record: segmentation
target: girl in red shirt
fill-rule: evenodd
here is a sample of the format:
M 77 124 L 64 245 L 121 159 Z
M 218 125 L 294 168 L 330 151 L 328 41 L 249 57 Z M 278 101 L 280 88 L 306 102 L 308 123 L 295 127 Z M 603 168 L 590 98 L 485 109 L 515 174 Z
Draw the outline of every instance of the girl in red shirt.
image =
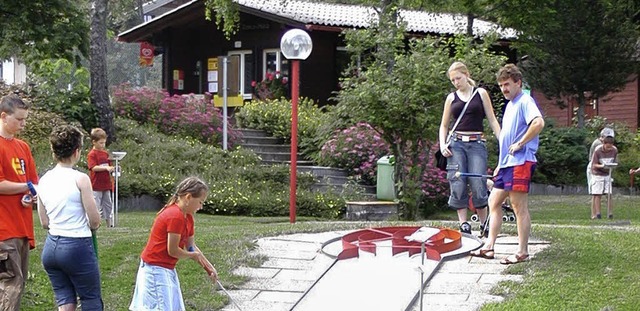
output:
M 217 271 L 195 244 L 194 239 L 194 220 L 193 215 L 201 208 L 208 194 L 208 187 L 203 181 L 195 177 L 188 177 L 179 184 L 176 191 L 167 204 L 158 213 L 151 230 L 148 242 L 142 253 L 133 297 L 129 310 L 173 310 L 178 311 L 185 310 L 184 303 L 175 266 L 179 259 L 189 258 L 195 260 L 204 268 L 212 282 L 217 282 Z

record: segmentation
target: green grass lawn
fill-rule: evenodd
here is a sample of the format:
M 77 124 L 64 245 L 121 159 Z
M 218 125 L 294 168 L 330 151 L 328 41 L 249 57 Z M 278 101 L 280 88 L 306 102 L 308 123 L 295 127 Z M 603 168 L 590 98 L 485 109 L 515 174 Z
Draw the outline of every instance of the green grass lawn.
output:
M 529 262 L 509 268 L 506 273 L 521 273 L 525 275 L 523 284 L 505 283 L 495 289 L 495 293 L 509 297 L 504 303 L 487 305 L 481 310 L 637 310 L 640 303 L 640 232 L 640 211 L 637 207 L 640 197 L 614 196 L 614 220 L 590 220 L 589 196 L 532 196 L 530 205 L 534 227 L 531 234 L 538 238 L 551 241 L 552 245 Z M 241 265 L 258 266 L 264 259 L 248 255 L 254 246 L 253 241 L 260 237 L 302 232 L 317 232 L 368 227 L 371 223 L 343 222 L 319 222 L 299 218 L 296 224 L 288 224 L 288 218 L 225 217 L 197 214 L 196 219 L 196 242 L 216 267 L 226 288 L 231 290 L 246 279 L 231 274 L 232 269 Z M 116 228 L 101 228 L 98 233 L 102 289 L 106 310 L 126 310 L 132 295 L 140 253 L 146 242 L 155 212 L 124 212 L 119 214 L 120 225 Z M 202 269 L 193 260 L 179 261 L 177 268 L 188 310 L 218 310 L 228 303 L 228 298 L 215 292 Z M 46 231 L 36 226 L 37 248 L 31 252 L 29 277 L 21 310 L 55 310 L 50 283 L 41 265 L 40 254 Z M 456 223 L 439 221 L 456 219 L 454 213 L 446 212 L 436 215 L 437 221 L 425 221 L 411 224 L 439 225 Z M 515 225 L 505 224 L 503 232 L 515 233 Z M 396 222 L 373 224 L 382 226 L 401 224 Z M 39 224 L 35 213 L 35 223 Z

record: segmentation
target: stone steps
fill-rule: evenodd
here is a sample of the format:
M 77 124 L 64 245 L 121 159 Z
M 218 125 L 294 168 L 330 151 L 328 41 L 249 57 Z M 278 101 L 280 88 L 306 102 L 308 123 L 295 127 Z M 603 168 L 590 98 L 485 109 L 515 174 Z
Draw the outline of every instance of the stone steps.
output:
M 297 159 L 297 171 L 300 173 L 311 173 L 316 179 L 316 183 L 312 186 L 312 190 L 324 192 L 329 191 L 341 191 L 350 186 L 359 187 L 363 193 L 369 197 L 375 198 L 376 187 L 358 184 L 351 179 L 345 170 L 336 168 L 318 166 L 314 166 L 312 161 L 303 158 L 302 154 L 298 152 Z M 251 150 L 261 157 L 263 163 L 268 165 L 281 164 L 290 165 L 291 154 L 289 144 L 285 143 L 283 139 L 271 137 L 265 131 L 252 129 L 238 129 L 242 135 L 242 141 L 240 145 L 244 148 Z

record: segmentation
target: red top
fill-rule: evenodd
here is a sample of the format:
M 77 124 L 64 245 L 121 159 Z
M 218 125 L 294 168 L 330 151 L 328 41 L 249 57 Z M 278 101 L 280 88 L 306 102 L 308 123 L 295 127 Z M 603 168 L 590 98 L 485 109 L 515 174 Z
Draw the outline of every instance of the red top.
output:
M 93 190 L 96 191 L 103 191 L 112 190 L 112 185 L 110 172 L 106 170 L 97 172 L 93 171 L 94 166 L 110 165 L 109 156 L 108 152 L 103 150 L 91 149 L 87 156 L 87 162 L 90 173 L 89 174 Z
M 194 235 L 194 220 L 192 215 L 188 214 L 184 214 L 177 204 L 174 204 L 164 208 L 156 218 L 152 227 L 148 242 L 141 255 L 141 259 L 146 263 L 163 267 L 169 269 L 174 269 L 178 259 L 170 256 L 167 249 L 168 233 L 180 234 L 179 248 L 183 248 L 187 245 L 188 238 Z
M 8 180 L 7 181 L 23 183 L 30 181 L 35 184 L 39 181 L 34 160 L 29 146 L 24 141 L 17 139 L 6 139 L 0 137 L 0 181 Z M 27 190 L 23 193 L 8 195 L 0 195 L 0 240 L 5 240 L 13 238 L 28 238 L 31 249 L 35 248 L 33 221 L 33 212 L 32 208 L 24 208 L 21 202 L 23 195 L 30 192 Z

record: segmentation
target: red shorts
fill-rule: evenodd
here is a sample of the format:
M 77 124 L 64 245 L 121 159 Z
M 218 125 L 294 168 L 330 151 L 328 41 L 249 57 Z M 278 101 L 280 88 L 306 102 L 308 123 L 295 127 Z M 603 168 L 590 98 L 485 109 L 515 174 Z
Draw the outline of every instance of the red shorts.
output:
M 529 187 L 531 182 L 531 178 L 535 170 L 536 164 L 535 162 L 526 161 L 524 164 L 512 167 L 502 168 L 499 170 L 498 175 L 494 177 L 494 187 L 508 191 L 525 192 L 529 193 Z

